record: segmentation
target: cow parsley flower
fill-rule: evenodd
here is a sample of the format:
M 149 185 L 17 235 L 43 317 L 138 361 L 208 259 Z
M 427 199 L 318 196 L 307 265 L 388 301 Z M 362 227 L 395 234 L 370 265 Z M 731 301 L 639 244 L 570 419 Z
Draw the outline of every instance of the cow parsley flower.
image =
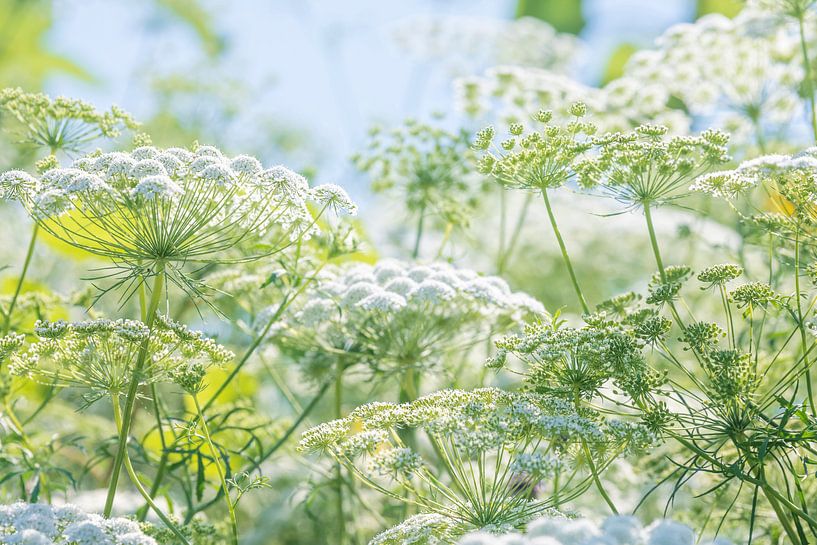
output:
M 11 200 L 20 201 L 28 199 L 37 192 L 39 183 L 34 177 L 24 171 L 16 170 L 4 172 L 0 177 L 0 200 Z
M 142 281 L 150 277 L 165 274 L 179 287 L 188 292 L 198 293 L 198 283 L 191 279 L 185 267 L 226 262 L 246 261 L 277 252 L 296 241 L 316 233 L 318 216 L 325 210 L 353 213 L 355 208 L 345 193 L 336 186 L 310 188 L 303 178 L 281 166 L 262 171 L 246 156 L 230 159 L 213 147 L 201 146 L 191 151 L 178 148 L 161 149 L 147 146 L 129 152 L 98 153 L 77 159 L 71 168 L 54 168 L 44 173 L 39 180 L 25 182 L 29 190 L 24 203 L 42 228 L 60 240 L 93 254 L 109 258 L 124 277 L 119 283 Z M 10 187 L 11 181 L 22 179 L 18 173 L 5 173 L 3 187 Z M 250 243 L 263 245 L 261 250 L 251 249 L 239 254 L 238 246 L 248 247 Z M 313 215 L 307 206 L 311 200 L 317 200 L 320 212 Z
M 738 208 L 735 203 L 740 196 L 750 200 L 749 205 L 757 211 L 756 215 L 746 218 L 761 227 L 784 238 L 788 238 L 789 232 L 802 231 L 804 226 L 817 222 L 817 208 L 815 204 L 817 196 L 817 152 L 813 147 L 792 155 L 766 155 L 742 162 L 736 169 L 702 176 L 696 179 L 691 189 L 706 192 L 725 199 Z M 769 198 L 759 203 L 751 202 L 753 188 L 762 188 Z M 771 204 L 772 211 L 767 210 Z M 745 215 L 742 207 L 740 213 Z
M 441 263 L 422 265 L 393 260 L 383 260 L 372 266 L 356 263 L 326 267 L 319 276 L 289 308 L 272 332 L 273 342 L 311 374 L 322 374 L 326 367 L 339 359 L 347 366 L 363 364 L 375 372 L 426 368 L 436 365 L 453 346 L 465 346 L 498 331 L 513 327 L 517 320 L 545 313 L 541 303 L 524 294 L 512 292 L 504 281 L 496 277 L 479 276 L 475 272 Z M 265 325 L 267 320 L 257 319 L 259 326 Z
M 460 534 L 470 530 L 484 528 L 514 528 L 547 511 L 559 501 L 568 501 L 588 484 L 591 477 L 581 469 L 591 455 L 595 467 L 603 467 L 628 447 L 635 435 L 614 421 L 606 421 L 599 415 L 586 409 L 576 410 L 570 403 L 534 393 L 513 393 L 491 388 L 470 391 L 442 390 L 407 403 L 397 404 L 377 402 L 358 407 L 346 417 L 311 429 L 304 433 L 299 450 L 326 452 L 372 488 L 391 497 L 416 504 L 424 513 L 457 521 L 450 529 Z M 406 444 L 399 433 L 411 429 L 421 432 L 439 456 L 428 456 L 425 451 Z M 411 492 L 406 498 L 391 491 L 393 483 Z M 551 488 L 556 475 L 561 477 L 558 489 Z M 398 527 L 394 532 L 402 532 L 405 528 Z M 472 498 L 486 498 L 478 503 Z
M 225 364 L 232 359 L 233 354 L 205 336 L 165 317 L 158 316 L 152 332 L 144 323 L 131 320 L 99 320 L 80 322 L 36 322 L 35 333 L 39 339 L 24 350 L 12 355 L 10 369 L 13 374 L 28 376 L 45 383 L 61 387 L 77 387 L 88 391 L 84 398 L 89 405 L 109 395 L 122 395 L 127 392 L 134 376 L 134 367 L 145 342 L 150 356 L 137 377 L 142 385 L 173 381 L 185 369 L 195 366 L 199 368 Z
M 683 196 L 691 181 L 704 172 L 729 160 L 726 146 L 729 136 L 719 131 L 707 130 L 696 136 L 667 136 L 668 128 L 656 125 L 643 125 L 626 134 L 608 134 L 595 139 L 598 152 L 595 156 L 585 158 L 577 168 L 581 185 L 589 189 L 599 188 L 602 193 L 609 195 L 630 208 L 655 206 L 673 201 Z
M 524 189 L 535 189 L 541 191 L 560 187 L 576 176 L 576 166 L 587 151 L 593 147 L 593 140 L 589 137 L 597 131 L 593 124 L 582 120 L 587 110 L 582 103 L 575 103 L 571 105 L 574 121 L 565 125 L 549 124 L 553 114 L 548 111 L 540 111 L 535 117 L 535 122 L 543 126 L 527 133 L 521 124 L 512 124 L 509 128 L 513 131 L 511 137 L 496 144 L 494 142 L 495 132 L 491 127 L 478 133 L 473 144 L 474 148 L 485 152 L 480 161 L 480 168 L 484 173 L 492 175 L 497 181 L 506 186 Z
M 39 93 L 27 93 L 19 88 L 5 88 L 0 91 L 0 110 L 7 112 L 19 122 L 22 127 L 24 141 L 44 148 L 53 153 L 60 151 L 75 153 L 83 151 L 91 142 L 100 138 L 115 138 L 125 129 L 134 129 L 138 125 L 129 114 L 115 105 L 109 111 L 100 112 L 91 104 L 83 101 L 60 96 L 54 99 Z
M 510 20 L 435 15 L 410 18 L 400 22 L 395 29 L 394 34 L 397 43 L 411 55 L 423 61 L 443 61 L 453 72 L 468 73 L 474 70 L 497 64 L 509 64 L 552 69 L 563 72 L 577 56 L 580 49 L 580 42 L 571 34 L 557 32 L 552 26 L 538 18 L 526 17 Z
M 561 74 L 539 68 L 510 65 L 492 67 L 480 75 L 460 78 L 455 82 L 456 106 L 470 116 L 482 119 L 489 115 L 510 122 L 525 121 L 541 109 L 552 111 L 556 123 L 569 123 L 573 117 L 570 111 L 570 105 L 579 102 L 584 103 L 599 133 L 627 131 L 647 122 L 671 127 L 672 134 L 687 134 L 690 126 L 690 119 L 680 110 L 666 108 L 670 97 L 669 91 L 659 83 L 646 84 L 631 77 L 618 78 L 599 88 L 588 86 Z
M 144 533 L 139 524 L 131 520 L 122 518 L 104 518 L 95 514 L 86 513 L 72 505 L 53 506 L 35 503 L 20 503 L 0 506 L 0 542 L 10 545 L 157 545 L 157 541 Z
M 468 134 L 464 131 L 448 131 L 437 124 L 425 123 L 410 119 L 400 126 L 390 129 L 373 128 L 370 132 L 370 140 L 365 150 L 355 155 L 352 159 L 357 169 L 367 174 L 371 181 L 371 188 L 375 193 L 387 195 L 404 204 L 410 219 L 418 225 L 418 237 L 422 235 L 421 229 L 430 225 L 444 228 L 448 225 L 466 226 L 478 202 L 481 189 L 480 176 L 475 172 L 473 153 L 470 149 Z M 415 246 L 418 253 L 419 248 L 417 239 Z
M 756 13 L 746 10 L 733 19 L 717 14 L 707 15 L 690 24 L 678 24 L 668 29 L 656 42 L 656 48 L 638 52 L 629 60 L 624 74 L 647 85 L 660 84 L 672 95 L 680 99 L 695 116 L 721 116 L 720 125 L 725 127 L 744 145 L 757 141 L 763 143 L 763 134 L 758 132 L 765 124 L 783 128 L 803 110 L 797 87 L 804 78 L 796 33 L 783 30 L 762 35 L 751 31 L 757 23 Z
M 457 522 L 444 516 L 435 514 L 419 514 L 411 517 L 400 524 L 377 535 L 370 541 L 368 545 L 405 545 L 409 544 L 426 545 L 446 545 L 452 543 L 457 535 L 456 530 Z
M 542 517 L 531 522 L 524 534 L 514 533 L 499 535 L 486 532 L 475 532 L 465 535 L 458 541 L 457 545 L 629 545 L 693 545 L 696 541 L 696 533 L 688 526 L 668 519 L 656 520 L 645 528 L 635 516 L 615 515 L 606 518 L 599 524 L 585 518 L 570 518 L 563 516 Z M 728 545 L 729 541 L 718 537 L 717 544 Z M 714 545 L 714 541 L 703 541 L 707 545 Z

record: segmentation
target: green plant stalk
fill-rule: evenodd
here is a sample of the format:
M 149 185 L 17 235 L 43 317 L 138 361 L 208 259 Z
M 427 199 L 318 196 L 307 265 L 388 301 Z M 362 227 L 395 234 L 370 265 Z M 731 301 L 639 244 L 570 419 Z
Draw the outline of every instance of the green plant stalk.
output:
M 647 203 L 643 206 L 651 245 L 662 282 L 666 282 L 666 276 L 665 269 L 658 244 L 653 222 L 649 203 Z
M 425 216 L 426 208 L 424 204 L 420 210 L 417 225 L 414 244 L 412 252 L 412 259 L 417 259 L 419 256 L 422 238 L 423 237 Z
M 524 227 L 532 200 L 533 195 L 529 192 L 525 198 L 524 204 L 515 224 L 509 240 L 508 241 L 497 265 L 497 274 L 500 275 L 504 272 L 508 262 L 512 256 L 521 234 L 522 228 Z M 506 190 L 502 187 L 503 195 Z
M 303 282 L 302 286 L 290 297 L 285 296 L 283 300 L 260 334 L 256 337 L 247 349 L 239 362 L 224 381 L 220 385 L 216 392 L 205 403 L 202 409 L 206 412 L 234 379 L 255 351 L 265 339 L 274 324 L 294 300 L 298 298 L 309 285 L 314 277 L 325 267 L 327 260 L 324 260 L 316 269 L 309 281 Z
M 552 228 L 554 234 L 559 245 L 562 257 L 568 271 L 572 284 L 584 313 L 588 315 L 590 311 L 584 296 L 579 284 L 566 248 L 566 246 L 559 230 L 557 222 L 550 203 L 546 188 L 542 190 L 542 194 Z
M 343 545 L 346 541 L 346 523 L 344 515 L 343 470 L 341 463 L 337 461 L 336 468 L 336 514 L 338 518 L 338 541 L 339 545 Z M 343 364 L 339 358 L 336 367 L 336 373 L 334 385 L 334 415 L 336 419 L 342 418 L 343 382 Z
M 817 416 L 817 409 L 815 405 L 810 369 L 810 363 L 808 357 L 808 346 L 807 336 L 804 323 L 804 317 L 801 300 L 800 273 L 800 231 L 798 227 L 795 234 L 795 295 L 797 306 L 797 316 L 803 354 L 804 375 L 806 383 L 809 405 L 813 416 Z
M 496 261 L 496 269 L 501 272 L 501 268 L 503 267 L 503 263 L 505 250 L 504 248 L 505 244 L 507 216 L 507 200 L 506 189 L 500 185 L 499 192 L 500 204 L 499 244 Z
M 801 10 L 798 14 L 798 19 L 799 35 L 805 73 L 806 92 L 810 103 L 811 113 L 811 122 L 814 140 L 817 141 L 817 100 L 815 96 L 814 82 L 812 76 L 811 65 L 805 33 L 805 13 Z
M 221 465 L 218 452 L 215 447 L 211 437 L 209 429 L 197 396 L 194 392 L 192 396 L 198 415 L 200 424 L 215 464 L 225 499 L 229 515 L 231 527 L 231 535 L 233 545 L 238 545 L 238 529 L 235 508 L 230 495 L 229 487 L 226 481 L 224 470 Z
M 203 406 L 203 413 L 208 410 L 226 389 L 264 340 L 275 321 L 279 318 L 293 300 L 299 296 L 310 283 L 306 281 L 292 297 L 285 297 L 262 331 L 253 341 L 247 349 L 239 362 L 226 378 L 219 386 L 215 393 L 209 397 Z M 159 490 L 164 477 L 167 464 L 167 454 L 163 453 L 155 480 L 151 488 L 151 497 L 155 497 Z M 288 438 L 294 432 L 296 427 L 305 419 L 329 387 L 324 387 L 307 409 L 298 418 L 297 423 L 288 430 L 284 437 Z M 284 444 L 285 440 L 277 442 L 275 446 L 266 452 L 254 467 L 257 468 L 261 462 L 270 456 Z M 315 275 L 325 266 L 326 260 L 316 269 Z M 146 513 L 144 506 L 138 516 L 144 517 Z
M 592 477 L 594 484 L 602 497 L 608 505 L 613 514 L 617 515 L 619 512 L 615 505 L 615 504 L 607 492 L 602 483 L 594 462 L 592 458 L 592 454 L 588 446 L 586 441 L 582 438 L 582 446 Z M 574 405 L 577 411 L 580 409 L 581 403 L 581 399 L 578 390 L 574 393 Z
M 656 263 L 659 270 L 659 274 L 662 282 L 666 282 L 666 274 L 663 260 L 661 256 L 660 250 L 652 218 L 650 203 L 644 203 L 643 207 L 650 241 Z M 686 329 L 684 324 L 675 306 L 674 302 L 670 301 L 669 304 L 670 310 L 677 324 L 682 330 Z
M 232 382 L 255 351 L 265 339 L 275 321 L 280 317 L 288 305 L 286 299 L 278 308 L 274 314 L 267 323 L 262 331 L 253 341 L 237 364 L 226 378 L 219 386 L 215 393 L 209 397 L 203 406 L 203 410 L 206 412 L 220 396 Z
M 9 333 L 11 326 L 12 315 L 23 286 L 35 249 L 39 230 L 39 226 L 35 223 L 32 229 L 32 232 L 24 261 L 22 270 L 17 282 L 14 293 L 4 317 L 3 336 Z
M 16 285 L 15 290 L 4 317 L 3 332 L 0 336 L 4 336 L 8 334 L 11 328 L 12 315 L 23 286 L 35 250 L 37 238 L 39 230 L 39 226 L 35 223 L 33 227 L 22 269 Z M 9 400 L 5 398 L 4 405 L 4 411 L 22 439 L 23 443 L 28 449 L 33 451 L 33 446 L 25 431 L 23 425 L 15 414 L 14 409 Z M 43 489 L 45 484 L 41 475 L 40 482 Z
M 276 452 L 280 448 L 284 445 L 300 425 L 311 413 L 329 389 L 331 382 L 326 382 L 309 403 L 300 413 L 296 419 L 278 440 L 255 461 L 251 469 L 253 471 L 259 468 L 261 464 Z
M 189 545 L 188 541 L 178 528 L 161 509 L 157 506 L 140 481 L 130 460 L 129 456 L 126 451 L 123 460 L 126 470 L 132 482 L 139 492 L 157 515 L 180 540 L 185 545 Z M 112 401 L 114 418 L 117 429 L 121 436 L 126 434 L 123 427 L 123 420 L 118 395 L 112 395 Z
M 103 515 L 109 518 L 112 510 L 118 482 L 123 462 L 127 455 L 127 444 L 133 417 L 136 396 L 138 391 L 140 376 L 147 360 L 150 337 L 142 342 L 127 395 L 118 445 L 113 466 Z M 164 289 L 165 273 L 163 263 L 159 263 L 159 269 L 156 274 L 150 300 L 147 309 L 142 309 L 142 315 L 146 317 L 145 324 L 151 331 Z

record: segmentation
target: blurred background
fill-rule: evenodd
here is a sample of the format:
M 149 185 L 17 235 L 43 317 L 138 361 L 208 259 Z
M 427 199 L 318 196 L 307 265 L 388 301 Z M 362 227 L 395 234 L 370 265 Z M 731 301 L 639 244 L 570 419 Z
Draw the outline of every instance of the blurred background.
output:
M 466 16 L 474 21 L 511 19 L 526 15 L 542 18 L 561 32 L 578 34 L 586 44 L 570 75 L 593 85 L 615 76 L 634 49 L 650 46 L 655 38 L 669 26 L 712 11 L 735 12 L 740 8 L 738 0 L 429 0 L 386 2 L 378 0 L 331 1 L 327 0 L 148 0 L 137 2 L 118 0 L 0 0 L 0 77 L 3 85 L 86 99 L 103 108 L 115 103 L 137 116 L 159 145 L 184 144 L 196 139 L 235 152 L 256 154 L 268 163 L 282 162 L 293 168 L 312 172 L 316 182 L 335 182 L 346 186 L 358 201 L 366 199 L 366 184 L 350 165 L 348 157 L 360 148 L 371 123 L 395 124 L 408 116 L 425 116 L 434 111 L 451 111 L 453 76 L 476 73 L 494 64 L 490 58 L 452 59 L 430 53 L 417 55 L 397 39 L 402 24 L 427 16 Z

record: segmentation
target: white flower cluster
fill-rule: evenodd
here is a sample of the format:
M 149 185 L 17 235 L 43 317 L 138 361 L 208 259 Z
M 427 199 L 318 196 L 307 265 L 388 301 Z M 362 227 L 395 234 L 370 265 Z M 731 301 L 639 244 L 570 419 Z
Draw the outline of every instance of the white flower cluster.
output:
M 39 340 L 30 344 L 24 351 L 12 354 L 9 370 L 12 374 L 26 376 L 62 387 L 77 387 L 91 390 L 85 397 L 85 402 L 91 403 L 108 394 L 122 394 L 127 391 L 142 344 L 147 341 L 151 356 L 145 365 L 140 377 L 144 384 L 166 381 L 179 382 L 175 379 L 191 367 L 204 369 L 230 361 L 234 357 L 232 353 L 209 338 L 163 316 L 157 316 L 153 332 L 142 322 L 131 320 L 98 320 L 69 323 L 61 320 L 53 322 L 38 321 L 34 329 Z
M 445 263 L 421 265 L 395 260 L 382 260 L 375 265 L 356 263 L 327 268 L 274 328 L 275 340 L 285 348 L 303 351 L 315 356 L 323 345 L 348 351 L 351 346 L 364 362 L 381 367 L 398 365 L 410 358 L 417 360 L 412 365 L 431 365 L 441 352 L 455 344 L 452 339 L 474 340 L 496 330 L 508 329 L 520 320 L 545 313 L 542 304 L 526 294 L 512 291 L 500 277 L 482 276 L 471 270 L 457 268 Z M 259 327 L 264 327 L 277 307 L 272 307 L 266 312 L 262 312 L 256 320 Z M 299 355 L 299 361 L 304 362 L 309 356 Z
M 600 88 L 588 86 L 570 78 L 547 70 L 517 66 L 496 66 L 486 71 L 483 75 L 461 78 L 455 81 L 456 106 L 459 110 L 471 116 L 481 117 L 490 112 L 499 112 L 500 117 L 509 121 L 526 121 L 532 114 L 541 109 L 552 110 L 557 122 L 573 121 L 574 117 L 570 111 L 570 105 L 579 102 L 584 103 L 593 121 L 601 133 L 621 131 L 626 131 L 647 122 L 668 126 L 673 133 L 685 133 L 689 131 L 690 119 L 680 111 L 666 108 L 671 93 L 660 83 L 645 83 L 629 77 L 619 78 Z
M 507 392 L 492 387 L 474 390 L 441 390 L 405 404 L 375 402 L 358 407 L 345 418 L 322 424 L 308 430 L 303 435 L 299 448 L 304 451 L 327 450 L 341 460 L 353 463 L 356 458 L 375 456 L 371 469 L 381 472 L 387 465 L 391 473 L 410 474 L 422 468 L 423 464 L 406 448 L 395 441 L 393 432 L 399 429 L 412 428 L 422 429 L 432 441 L 446 445 L 452 455 L 469 458 L 489 452 L 507 450 L 509 467 L 518 468 L 521 474 L 545 478 L 562 468 L 557 452 L 564 452 L 573 445 L 583 443 L 606 448 L 608 441 L 618 443 L 622 438 L 608 433 L 611 424 L 594 420 L 590 415 L 578 414 L 570 403 L 536 394 Z M 540 443 L 543 448 L 548 443 L 555 449 L 553 454 L 544 455 L 528 447 Z
M 445 311 L 459 307 L 459 312 L 478 310 L 482 315 L 497 314 L 520 316 L 545 313 L 541 303 L 526 294 L 512 291 L 504 280 L 495 276 L 482 276 L 470 269 L 459 269 L 443 262 L 421 265 L 388 259 L 379 261 L 376 265 L 355 264 L 328 269 L 323 273 L 318 291 L 343 311 L 360 310 L 372 312 L 399 312 L 405 309 L 436 312 Z M 307 320 L 314 317 L 307 314 L 301 316 Z
M 313 200 L 342 212 L 355 213 L 355 206 L 342 189 L 335 185 L 310 188 L 305 178 L 282 166 L 264 169 L 257 159 L 245 155 L 229 158 L 212 146 L 199 146 L 193 151 L 181 148 L 161 149 L 147 146 L 138 148 L 129 153 L 117 152 L 92 155 L 77 159 L 71 168 L 58 168 L 47 171 L 32 192 L 32 207 L 39 217 L 60 216 L 75 207 L 95 209 L 94 201 L 112 199 L 128 207 L 141 206 L 158 201 L 171 210 L 185 209 L 190 201 L 210 206 L 215 211 L 209 219 L 212 226 L 234 221 L 262 233 L 273 222 L 292 232 L 294 238 L 314 231 L 312 217 L 307 208 L 307 201 Z M 12 172 L 5 175 L 6 185 L 21 178 Z
M 803 200 L 812 202 L 817 201 L 817 147 L 812 147 L 793 155 L 766 155 L 742 162 L 736 169 L 707 173 L 696 178 L 690 189 L 726 199 L 732 199 L 769 180 L 778 182 L 776 189 L 796 202 Z M 786 194 L 790 191 L 796 191 L 799 198 Z
M 11 200 L 22 201 L 34 194 L 38 191 L 39 185 L 38 180 L 28 173 L 20 170 L 11 170 L 0 175 L 0 200 Z
M 525 17 L 513 20 L 501 20 L 493 18 L 422 16 L 399 22 L 394 33 L 397 44 L 421 61 L 442 60 L 453 72 L 466 73 L 496 64 L 513 64 L 545 68 L 565 72 L 576 59 L 581 48 L 580 40 L 570 34 L 560 33 L 547 23 L 537 18 Z
M 739 141 L 744 141 L 763 122 L 778 126 L 788 123 L 801 112 L 802 104 L 797 88 L 804 78 L 797 32 L 788 27 L 774 27 L 766 16 L 766 32 L 757 32 L 763 15 L 752 9 L 746 9 L 733 19 L 717 14 L 706 15 L 695 22 L 676 25 L 667 30 L 657 41 L 657 49 L 638 51 L 628 63 L 624 73 L 646 85 L 664 85 L 668 92 L 681 100 L 694 116 L 718 117 L 725 111 L 719 123 Z
M 0 506 L 0 543 L 11 545 L 156 545 L 156 541 L 142 532 L 139 524 L 131 520 L 120 518 L 106 519 L 99 515 L 86 513 L 73 505 L 53 506 L 42 504 L 15 503 Z
M 564 502 L 579 495 L 589 482 L 590 476 L 583 476 L 581 460 L 591 456 L 596 467 L 605 467 L 620 453 L 627 449 L 632 434 L 620 434 L 621 427 L 588 409 L 575 409 L 572 403 L 535 393 L 507 392 L 493 387 L 473 390 L 442 390 L 403 404 L 376 402 L 358 407 L 346 417 L 311 428 L 303 434 L 298 450 L 326 452 L 371 487 L 382 492 L 396 484 L 411 492 L 418 506 L 425 512 L 450 518 L 448 529 L 455 529 L 459 536 L 468 530 L 489 528 L 494 531 L 509 531 L 548 511 L 554 503 L 554 494 Z M 406 445 L 400 435 L 420 430 L 437 455 L 426 459 L 422 451 Z M 381 536 L 426 535 L 426 527 L 421 518 L 392 529 Z M 556 476 L 560 476 L 558 488 L 551 487 Z M 383 543 L 415 543 L 411 541 L 384 541 Z M 473 501 L 475 497 L 487 498 L 481 502 Z
M 645 528 L 634 516 L 615 515 L 608 517 L 600 525 L 583 518 L 549 517 L 538 519 L 530 523 L 526 534 L 516 533 L 501 535 L 484 532 L 473 532 L 459 539 L 458 545 L 692 545 L 696 543 L 696 534 L 689 526 L 670 520 L 657 520 Z M 719 538 L 714 541 L 705 541 L 700 543 L 710 545 L 729 545 L 730 541 Z
M 436 514 L 419 514 L 411 517 L 400 524 L 377 535 L 370 541 L 369 545 L 445 545 L 453 542 L 457 525 L 456 521 L 444 516 Z

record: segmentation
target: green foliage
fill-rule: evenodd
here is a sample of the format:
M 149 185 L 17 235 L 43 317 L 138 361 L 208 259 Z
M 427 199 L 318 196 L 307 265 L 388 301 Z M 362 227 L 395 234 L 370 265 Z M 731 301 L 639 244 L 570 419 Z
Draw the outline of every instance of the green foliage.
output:
M 582 0 L 518 0 L 516 11 L 516 17 L 529 16 L 538 18 L 552 24 L 558 31 L 578 34 L 585 25 L 585 21 L 582 10 Z

